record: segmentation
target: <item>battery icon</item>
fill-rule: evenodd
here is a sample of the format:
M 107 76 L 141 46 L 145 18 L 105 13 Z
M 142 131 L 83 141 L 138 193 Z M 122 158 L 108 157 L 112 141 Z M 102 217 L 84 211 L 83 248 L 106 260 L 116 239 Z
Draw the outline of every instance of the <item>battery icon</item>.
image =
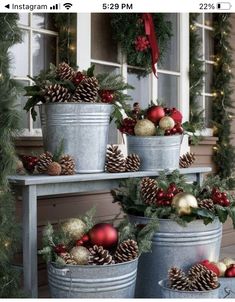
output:
M 218 3 L 217 4 L 217 9 L 224 10 L 230 10 L 232 6 L 230 2 L 220 2 Z

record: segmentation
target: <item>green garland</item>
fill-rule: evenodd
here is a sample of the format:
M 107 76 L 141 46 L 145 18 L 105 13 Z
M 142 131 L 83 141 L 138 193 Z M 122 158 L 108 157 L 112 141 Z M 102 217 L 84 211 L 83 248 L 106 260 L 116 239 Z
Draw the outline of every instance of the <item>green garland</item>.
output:
M 144 51 L 137 51 L 135 48 L 135 41 L 138 36 L 145 36 L 144 24 L 142 21 L 141 14 L 133 13 L 129 14 L 127 13 L 119 14 L 121 13 L 111 14 L 111 22 L 113 37 L 120 45 L 122 51 L 127 57 L 127 61 L 128 65 L 133 66 L 140 67 L 144 69 L 142 70 L 135 71 L 135 73 L 138 72 L 139 76 L 145 76 L 151 72 L 151 52 L 150 47 Z M 160 58 L 163 56 L 168 42 L 172 34 L 171 27 L 171 23 L 165 20 L 165 14 L 152 14 L 159 46 L 160 50 Z
M 196 30 L 195 22 L 199 14 L 195 13 L 190 14 L 190 67 L 189 71 L 190 89 L 190 110 L 189 123 L 185 123 L 184 126 L 188 132 L 190 132 L 193 134 L 190 137 L 192 145 L 198 143 L 201 138 L 195 135 L 195 131 L 204 129 L 204 124 L 203 111 L 200 107 L 198 103 L 198 98 L 201 94 L 202 89 L 203 85 L 203 77 L 204 73 L 203 68 L 203 63 L 200 59 L 200 49 L 201 43 L 200 38 Z
M 19 112 L 15 109 L 15 104 L 17 88 L 16 82 L 11 79 L 9 71 L 10 61 L 9 48 L 21 41 L 21 34 L 17 25 L 18 15 L 11 13 L 7 14 L 0 14 L 0 38 L 1 42 L 0 53 L 0 147 L 0 218 L 1 225 L 0 232 L 0 298 L 13 297 L 19 297 L 19 280 L 17 270 L 12 267 L 11 262 L 15 251 L 17 247 L 17 235 L 19 228 L 15 220 L 15 201 L 10 190 L 7 178 L 14 170 L 16 160 L 14 146 L 12 139 L 13 135 L 19 130 Z
M 230 14 L 223 13 L 219 14 L 214 14 L 213 27 L 214 25 L 214 43 L 215 63 L 213 73 L 213 103 L 212 110 L 214 130 L 214 135 L 218 137 L 218 142 L 214 149 L 214 161 L 218 168 L 218 173 L 222 178 L 231 177 L 233 170 L 235 167 L 235 150 L 230 141 L 231 133 L 231 120 L 232 114 L 231 109 L 234 108 L 232 99 L 231 98 L 232 90 L 230 84 L 232 77 L 231 68 L 232 60 L 231 47 L 229 42 L 229 38 L 231 27 L 230 21 L 229 20 Z

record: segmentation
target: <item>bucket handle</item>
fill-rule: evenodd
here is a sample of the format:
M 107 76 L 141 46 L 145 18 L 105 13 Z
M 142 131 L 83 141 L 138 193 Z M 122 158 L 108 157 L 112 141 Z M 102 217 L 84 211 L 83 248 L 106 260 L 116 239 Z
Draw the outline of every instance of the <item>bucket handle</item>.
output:
M 225 287 L 224 290 L 226 294 L 224 297 L 225 298 L 226 298 L 231 294 L 235 294 L 235 292 L 230 289 L 231 288 Z
M 63 276 L 64 276 L 69 272 L 71 271 L 67 268 L 61 269 L 62 268 L 58 269 L 56 268 L 51 266 L 51 268 L 50 268 L 53 274 L 54 273 L 58 275 Z

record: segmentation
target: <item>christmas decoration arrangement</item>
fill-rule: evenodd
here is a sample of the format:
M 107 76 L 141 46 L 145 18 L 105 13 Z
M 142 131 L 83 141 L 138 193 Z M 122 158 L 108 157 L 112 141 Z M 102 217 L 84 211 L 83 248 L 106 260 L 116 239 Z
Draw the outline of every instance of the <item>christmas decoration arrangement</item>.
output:
M 151 238 L 155 229 L 155 226 L 147 226 L 141 229 L 138 229 L 125 221 L 120 224 L 118 228 L 109 223 L 99 223 L 95 224 L 93 218 L 95 211 L 94 207 L 81 218 L 71 218 L 64 222 L 58 224 L 57 227 L 53 227 L 49 222 L 43 231 L 43 249 L 39 252 L 47 262 L 49 261 L 61 266 L 68 265 L 111 265 L 131 261 L 139 257 L 141 253 L 149 250 L 151 243 Z
M 120 149 L 119 150 L 118 146 L 111 145 L 107 150 L 106 157 L 106 171 L 110 173 L 132 172 L 135 172 L 139 170 L 140 166 L 140 159 L 138 155 L 136 154 L 131 154 L 124 158 L 124 156 Z
M 190 152 L 187 152 L 187 153 L 181 156 L 180 155 L 180 159 L 179 164 L 180 168 L 189 168 L 194 162 L 196 158 L 195 159 L 195 154 Z
M 112 194 L 114 198 L 114 202 L 118 202 L 122 207 L 125 213 L 138 216 L 145 217 L 165 218 L 174 220 L 178 223 L 184 225 L 188 222 L 192 221 L 196 219 L 202 219 L 206 225 L 217 218 L 224 224 L 228 216 L 231 217 L 235 228 L 235 196 L 226 191 L 226 181 L 222 181 L 216 176 L 208 177 L 201 186 L 195 183 L 192 184 L 186 183 L 185 176 L 179 174 L 178 169 L 169 174 L 165 172 L 161 172 L 158 178 L 151 178 L 147 177 L 140 179 L 133 179 L 123 180 L 120 184 L 119 188 L 112 190 Z
M 69 155 L 63 153 L 63 140 L 60 145 L 57 149 L 54 154 L 48 151 L 44 152 L 38 156 L 24 155 L 20 155 L 21 161 L 24 169 L 30 174 L 46 174 L 52 176 L 67 175 L 71 175 L 75 174 L 75 163 L 74 158 Z M 20 169 L 17 173 L 22 174 L 21 171 Z
M 179 110 L 175 108 L 170 108 L 158 105 L 152 104 L 148 109 L 142 110 L 138 103 L 134 103 L 133 109 L 131 111 L 127 111 L 127 117 L 121 119 L 116 121 L 117 126 L 120 132 L 128 135 L 143 136 L 160 136 L 179 135 L 183 134 L 184 130 L 182 123 L 183 116 Z
M 180 291 L 205 291 L 212 290 L 218 288 L 219 284 L 218 277 L 213 271 L 209 269 L 205 266 L 201 264 L 197 264 L 193 266 L 188 270 L 187 274 L 181 269 L 177 267 L 171 267 L 168 272 L 168 284 L 169 288 Z
M 201 263 L 209 269 L 213 271 L 218 275 L 216 276 L 223 277 L 231 278 L 234 277 L 235 279 L 235 259 L 233 259 L 229 257 L 225 257 L 217 262 L 210 262 L 209 260 L 205 260 Z
M 114 75 L 106 73 L 94 75 L 94 65 L 85 71 L 79 71 L 73 68 L 63 61 L 57 67 L 50 63 L 50 69 L 47 71 L 43 71 L 37 76 L 30 79 L 34 81 L 35 85 L 24 87 L 26 91 L 26 94 L 29 98 L 24 108 L 26 111 L 30 111 L 34 120 L 36 119 L 37 114 L 34 107 L 39 103 L 102 103 L 113 104 L 116 106 L 112 117 L 119 113 L 120 108 L 128 108 L 125 101 L 129 99 L 129 96 L 122 92 L 133 87 L 125 83 L 120 75 Z
M 160 60 L 164 56 L 164 52 L 167 46 L 169 40 L 172 34 L 171 31 L 171 22 L 167 21 L 164 14 L 150 14 L 146 13 L 142 14 L 130 14 L 127 13 L 123 14 L 112 14 L 111 19 L 111 25 L 114 39 L 119 43 L 122 51 L 126 56 L 128 65 L 138 67 L 142 67 L 142 69 L 135 70 L 139 76 L 145 76 L 152 71 L 156 73 L 153 67 L 160 56 Z

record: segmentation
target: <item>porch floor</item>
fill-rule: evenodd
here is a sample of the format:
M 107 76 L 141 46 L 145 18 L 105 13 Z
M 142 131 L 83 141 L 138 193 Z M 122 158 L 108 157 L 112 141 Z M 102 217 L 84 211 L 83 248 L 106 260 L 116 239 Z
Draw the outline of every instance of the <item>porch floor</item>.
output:
M 231 245 L 233 246 L 228 246 L 221 249 L 220 258 L 228 257 L 235 258 L 235 245 Z M 39 298 L 50 298 L 49 290 L 47 284 L 46 286 L 40 287 L 39 290 Z

